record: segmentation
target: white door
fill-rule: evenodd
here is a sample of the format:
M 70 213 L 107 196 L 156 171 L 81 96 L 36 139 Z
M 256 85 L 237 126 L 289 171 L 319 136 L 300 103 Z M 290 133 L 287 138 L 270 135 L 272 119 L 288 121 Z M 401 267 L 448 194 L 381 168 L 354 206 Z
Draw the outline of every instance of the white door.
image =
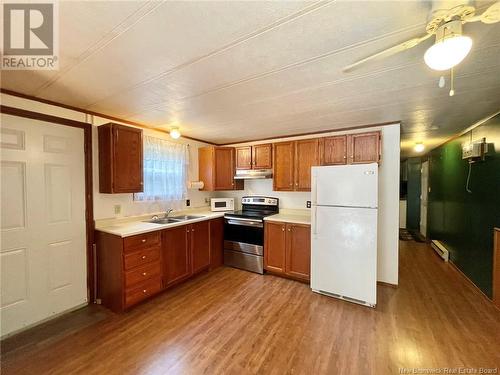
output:
M 334 166 L 312 167 L 312 205 L 337 206 L 364 207 L 377 207 L 378 197 L 378 163 L 362 164 L 342 166 Z
M 312 221 L 311 276 L 311 288 L 316 291 L 335 295 L 360 303 L 372 305 L 376 305 L 377 261 L 377 209 L 315 206 L 313 210 Z
M 1 250 L 0 254 L 1 280 L 1 337 L 87 302 L 86 262 L 85 186 L 84 141 L 83 129 L 1 114 Z
M 429 163 L 430 162 L 426 161 L 422 163 L 421 172 L 421 195 L 420 206 L 421 204 L 420 211 L 420 232 L 423 236 L 427 238 L 427 218 L 428 196 L 428 181 L 429 167 Z

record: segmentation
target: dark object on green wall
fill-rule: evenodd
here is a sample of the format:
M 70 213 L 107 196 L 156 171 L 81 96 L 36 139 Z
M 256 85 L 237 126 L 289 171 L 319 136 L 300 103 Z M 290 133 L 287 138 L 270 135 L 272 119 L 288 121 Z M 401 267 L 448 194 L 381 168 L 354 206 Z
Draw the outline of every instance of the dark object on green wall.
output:
M 429 195 L 428 220 L 430 238 L 442 241 L 450 253 L 450 258 L 459 269 L 466 275 L 488 296 L 492 296 L 493 227 L 500 227 L 500 114 L 480 126 L 432 151 L 430 155 L 430 173 L 429 180 L 431 191 Z M 471 141 L 479 140 L 485 136 L 489 147 L 485 161 L 480 161 L 472 164 L 469 184 L 471 193 L 467 192 L 466 188 L 469 164 L 467 160 L 462 160 L 462 145 Z
M 421 158 L 409 158 L 407 161 L 407 180 L 408 178 L 407 187 L 407 221 L 406 225 L 407 229 L 419 231 L 420 225 L 420 206 L 421 184 Z

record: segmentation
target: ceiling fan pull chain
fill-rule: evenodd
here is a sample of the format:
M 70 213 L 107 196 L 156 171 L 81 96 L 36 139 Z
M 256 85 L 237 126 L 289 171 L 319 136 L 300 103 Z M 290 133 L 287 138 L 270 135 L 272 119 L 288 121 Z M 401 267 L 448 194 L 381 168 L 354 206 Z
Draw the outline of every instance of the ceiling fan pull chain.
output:
M 455 91 L 454 90 L 454 67 L 451 68 L 450 86 L 449 96 L 451 97 L 454 96 Z

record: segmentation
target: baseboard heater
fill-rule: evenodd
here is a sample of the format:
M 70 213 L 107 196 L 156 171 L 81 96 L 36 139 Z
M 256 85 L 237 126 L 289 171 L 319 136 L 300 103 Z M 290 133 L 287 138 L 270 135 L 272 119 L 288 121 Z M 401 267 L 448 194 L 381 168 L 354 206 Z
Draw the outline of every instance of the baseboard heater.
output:
M 432 240 L 431 243 L 432 248 L 433 248 L 438 255 L 445 261 L 448 262 L 449 258 L 449 253 L 445 246 L 439 241 L 437 240 Z

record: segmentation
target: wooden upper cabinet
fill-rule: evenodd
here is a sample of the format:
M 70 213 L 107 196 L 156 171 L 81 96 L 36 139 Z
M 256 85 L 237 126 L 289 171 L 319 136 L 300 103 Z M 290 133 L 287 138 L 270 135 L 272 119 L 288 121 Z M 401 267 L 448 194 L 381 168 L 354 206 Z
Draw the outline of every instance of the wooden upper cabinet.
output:
M 252 169 L 252 146 L 246 146 L 244 147 L 238 147 L 235 149 L 236 157 L 236 169 L 244 169 L 242 170 Z
M 311 167 L 319 165 L 319 139 L 308 139 L 304 140 L 296 141 L 295 150 L 295 191 L 311 191 Z
M 310 278 L 310 267 L 311 249 L 310 245 L 311 233 L 310 225 L 294 224 L 286 224 L 287 231 L 286 240 L 286 264 L 285 271 L 287 275 L 300 279 L 308 281 Z
M 378 162 L 380 159 L 380 147 L 381 133 L 377 130 L 376 132 L 362 133 L 349 135 L 349 143 L 348 141 L 349 148 L 348 152 L 349 156 L 349 163 L 354 164 L 360 164 Z
M 235 149 L 231 147 L 219 147 L 210 146 L 206 147 L 198 148 L 199 164 L 199 179 L 204 182 L 204 187 L 202 190 L 207 191 L 244 189 L 243 180 L 234 180 L 235 170 Z
M 142 131 L 143 130 L 113 123 L 109 123 L 98 127 L 99 167 L 99 191 L 102 193 L 134 193 L 143 191 L 143 154 Z
M 285 223 L 266 222 L 265 227 L 265 239 L 264 262 L 264 268 L 269 271 L 280 273 L 285 273 L 285 263 L 286 241 L 286 227 Z
M 311 167 L 319 164 L 319 139 L 307 139 L 303 140 L 290 142 L 283 142 L 274 144 L 273 160 L 274 170 L 273 187 L 275 191 L 311 191 Z
M 342 165 L 347 163 L 347 138 L 346 134 L 341 136 L 327 137 L 321 139 L 321 153 L 322 165 Z
M 261 144 L 263 145 L 245 146 L 236 148 L 236 169 L 246 170 L 251 169 L 267 169 L 272 168 L 272 144 Z
M 273 190 L 278 191 L 294 191 L 294 173 L 295 169 L 294 165 L 295 153 L 295 142 L 282 142 L 273 144 L 273 164 L 274 168 L 273 177 Z
M 254 145 L 252 148 L 253 165 L 253 169 L 267 169 L 272 168 L 272 144 L 263 144 L 259 145 Z
M 221 148 L 217 147 L 214 149 L 215 155 L 215 169 L 214 190 L 230 190 L 234 189 L 234 183 L 235 185 L 234 177 L 235 173 L 234 160 L 234 148 Z

